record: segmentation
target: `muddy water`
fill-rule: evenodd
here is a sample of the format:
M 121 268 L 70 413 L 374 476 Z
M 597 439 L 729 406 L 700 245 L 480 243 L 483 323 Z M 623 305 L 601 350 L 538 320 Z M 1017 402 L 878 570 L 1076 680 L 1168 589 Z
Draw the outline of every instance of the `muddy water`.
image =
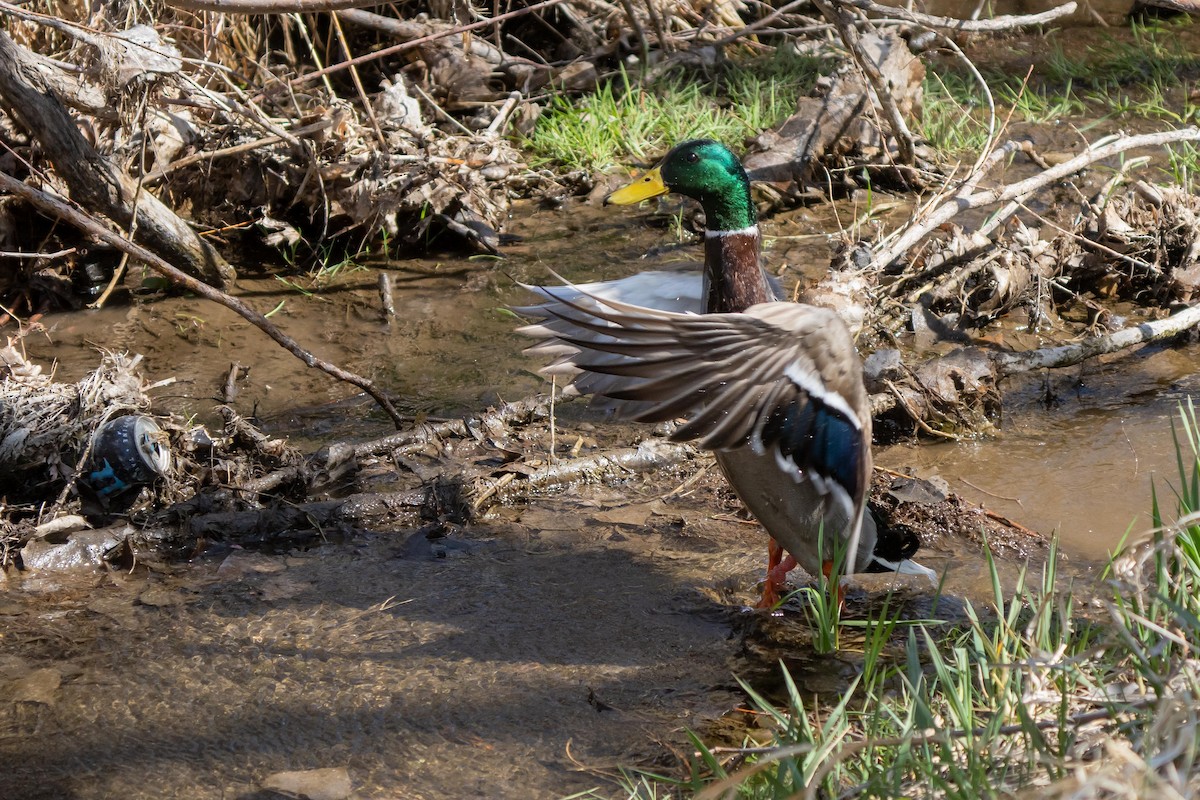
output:
M 557 797 L 595 787 L 609 797 L 617 765 L 659 767 L 667 750 L 685 748 L 683 729 L 703 728 L 738 702 L 731 675 L 772 671 L 776 654 L 753 665 L 736 635 L 762 567 L 763 538 L 757 527 L 735 517 L 736 505 L 714 473 L 674 495 L 687 475 L 660 474 L 616 489 L 588 489 L 484 520 L 433 549 L 410 531 L 380 532 L 284 556 L 230 551 L 189 564 L 142 564 L 130 574 L 10 578 L 0 601 L 0 695 L 15 700 L 0 707 L 0 798 L 250 798 L 273 772 L 329 767 L 347 769 L 357 798 Z M 1158 351 L 1049 378 L 1057 403 L 1046 408 L 1036 384 L 1009 393 L 1003 434 L 990 441 L 888 448 L 878 458 L 887 467 L 943 476 L 958 491 L 1037 529 L 1060 528 L 1068 551 L 1084 558 L 1104 552 L 1147 507 L 1148 475 L 1171 465 L 1167 419 L 1176 399 L 1191 389 L 1195 350 Z M 245 282 L 250 301 L 265 312 L 284 302 L 274 321 L 322 355 L 377 379 L 413 414 L 453 414 L 540 388 L 502 305 L 522 299 L 509 277 L 491 266 L 456 262 L 395 264 L 397 320 L 381 322 L 374 271 L 349 272 L 313 298 L 268 282 Z M 380 435 L 390 428 L 369 403 L 295 361 L 256 331 L 214 307 L 187 298 L 46 319 L 47 336 L 26 340 L 32 357 L 58 360 L 61 377 L 74 378 L 94 365 L 94 344 L 144 352 L 151 379 L 176 378 L 159 399 L 181 413 L 209 414 L 232 362 L 249 368 L 234 404 L 305 445 Z M 546 281 L 548 267 L 574 278 L 616 277 L 633 267 L 682 265 L 697 258 L 694 249 L 671 251 L 642 263 L 639 256 L 665 238 L 623 214 L 572 204 L 565 212 L 543 212 L 515 223 L 527 242 L 511 248 L 503 269 L 520 280 Z M 770 224 L 775 258 L 800 267 L 827 261 L 826 219 L 802 212 Z M 969 594 L 982 572 L 980 555 L 948 542 L 924 559 L 938 571 L 953 564 L 949 590 Z M 563 420 L 563 437 L 586 430 L 587 417 Z M 838 691 L 825 669 L 821 690 Z
M 1006 396 L 1006 418 L 999 436 L 982 441 L 895 446 L 876 453 L 878 464 L 928 477 L 936 474 L 946 479 L 954 491 L 1038 531 L 1057 532 L 1067 551 L 1083 558 L 1105 559 L 1128 530 L 1132 538 L 1143 538 L 1151 528 L 1152 483 L 1166 512 L 1172 510 L 1170 485 L 1179 485 L 1171 426 L 1179 421 L 1178 406 L 1200 392 L 1200 381 L 1195 370 L 1200 348 L 1191 345 L 1174 349 L 1152 348 L 1132 356 L 1067 371 L 1071 374 L 1048 376 L 1046 385 L 1034 385 Z M 1047 405 L 1043 394 L 1048 387 L 1055 399 Z

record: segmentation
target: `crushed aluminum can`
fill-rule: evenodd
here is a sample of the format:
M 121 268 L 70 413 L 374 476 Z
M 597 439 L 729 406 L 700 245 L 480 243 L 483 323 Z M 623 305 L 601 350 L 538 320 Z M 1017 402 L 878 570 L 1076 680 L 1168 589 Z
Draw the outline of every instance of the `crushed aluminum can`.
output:
M 91 452 L 85 472 L 85 481 L 91 490 L 102 497 L 114 497 L 130 489 L 149 484 L 166 473 L 170 460 L 170 452 L 165 435 L 152 418 L 141 415 L 128 415 L 111 420 L 100 427 L 94 434 Z

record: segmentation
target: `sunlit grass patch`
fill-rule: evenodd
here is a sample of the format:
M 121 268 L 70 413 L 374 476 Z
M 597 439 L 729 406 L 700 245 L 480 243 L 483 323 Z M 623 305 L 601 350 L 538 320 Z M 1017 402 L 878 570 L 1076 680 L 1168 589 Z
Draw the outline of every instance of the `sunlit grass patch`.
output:
M 926 78 L 923 88 L 923 111 L 918 130 L 936 149 L 951 156 L 967 153 L 977 153 L 985 146 L 988 134 L 987 124 L 981 117 L 986 110 L 981 89 L 971 78 L 952 72 L 943 74 L 930 73 Z
M 1197 180 L 1200 176 L 1200 148 L 1190 143 L 1180 143 L 1167 149 L 1168 164 L 1166 171 L 1170 176 L 1172 183 L 1191 193 L 1196 193 L 1200 188 L 1197 184 Z
M 1105 117 L 1124 119 L 1131 116 L 1183 124 L 1196 119 L 1196 104 L 1186 87 L 1200 78 L 1200 55 L 1189 50 L 1177 34 L 1177 27 L 1190 21 L 1156 22 L 1148 25 L 1133 24 L 1130 41 L 1113 38 L 1077 52 L 1067 52 L 1061 43 L 1054 43 L 1044 61 L 1033 71 L 1030 90 L 1020 92 L 1020 79 L 1010 75 L 994 74 L 989 76 L 999 100 L 1016 108 L 1019 117 L 1031 122 L 1046 122 L 1062 116 L 1097 113 Z
M 712 79 L 701 80 L 673 74 L 649 86 L 641 86 L 625 71 L 582 98 L 554 97 L 527 140 L 534 164 L 555 162 L 571 169 L 599 171 L 632 159 L 645 160 L 664 152 L 668 147 L 685 139 L 701 137 L 716 139 L 740 152 L 746 139 L 782 122 L 794 111 L 797 98 L 809 91 L 816 79 L 821 61 L 781 54 L 774 57 L 726 67 Z
M 1068 117 L 1085 113 L 1088 107 L 1074 92 L 1072 84 L 1068 82 L 1061 90 L 1050 90 L 1043 87 L 1036 88 L 1027 84 L 1018 84 L 1006 81 L 996 85 L 995 90 L 997 103 L 1012 109 L 1016 118 L 1030 123 L 1041 124 L 1056 122 Z
M 1200 55 L 1188 49 L 1176 30 L 1190 21 L 1133 25 L 1130 41 L 1113 38 L 1077 51 L 1068 51 L 1061 42 L 1052 41 L 1029 75 L 987 70 L 982 74 L 994 95 L 1000 117 L 1039 125 L 1086 117 L 1122 122 L 1134 117 L 1182 125 L 1200 122 L 1200 106 L 1194 88 L 1200 80 Z M 924 118 L 919 128 L 928 140 L 949 155 L 978 151 L 986 143 L 986 128 L 982 120 L 982 93 L 976 81 L 963 72 L 941 71 L 926 78 Z
M 1157 21 L 1147 24 L 1132 23 L 1130 42 L 1111 37 L 1100 44 L 1076 53 L 1067 53 L 1061 44 L 1055 44 L 1041 71 L 1046 81 L 1097 87 L 1110 84 L 1150 83 L 1171 84 L 1200 77 L 1200 57 L 1185 46 L 1177 31 L 1180 26 L 1194 24 L 1185 18 L 1174 21 Z

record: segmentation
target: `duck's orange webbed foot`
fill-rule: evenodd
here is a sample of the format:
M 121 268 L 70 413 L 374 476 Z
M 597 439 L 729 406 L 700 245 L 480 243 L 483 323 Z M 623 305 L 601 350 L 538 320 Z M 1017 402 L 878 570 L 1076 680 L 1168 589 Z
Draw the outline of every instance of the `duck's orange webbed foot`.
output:
M 789 554 L 772 538 L 768 545 L 768 568 L 760 599 L 755 608 L 773 608 L 780 602 L 781 596 L 780 591 L 785 583 L 787 573 L 797 565 L 796 560 Z

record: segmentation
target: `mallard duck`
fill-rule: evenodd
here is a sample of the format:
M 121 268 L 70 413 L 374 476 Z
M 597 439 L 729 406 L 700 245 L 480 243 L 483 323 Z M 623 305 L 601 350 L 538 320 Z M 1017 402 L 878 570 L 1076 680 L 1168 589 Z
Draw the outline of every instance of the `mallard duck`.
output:
M 835 538 L 845 542 L 844 572 L 892 570 L 933 576 L 933 572 L 908 560 L 916 543 L 885 541 L 865 506 L 871 472 L 871 417 L 859 359 L 849 329 L 832 310 L 780 300 L 759 263 L 761 241 L 749 181 L 739 160 L 723 144 L 696 139 L 674 147 L 652 171 L 608 196 L 605 203 L 628 205 L 673 191 L 700 201 L 706 218 L 705 261 L 702 276 L 691 278 L 674 273 L 643 273 L 624 280 L 563 287 L 529 287 L 547 302 L 518 310 L 543 321 L 519 330 L 544 341 L 528 351 L 558 357 L 544 372 L 572 375 L 571 391 L 619 400 L 630 418 L 650 423 L 688 417 L 671 435 L 675 441 L 692 441 L 712 451 L 733 489 L 770 535 L 768 571 L 760 606 L 775 606 L 786 572 L 798 563 L 811 574 L 830 573 Z

